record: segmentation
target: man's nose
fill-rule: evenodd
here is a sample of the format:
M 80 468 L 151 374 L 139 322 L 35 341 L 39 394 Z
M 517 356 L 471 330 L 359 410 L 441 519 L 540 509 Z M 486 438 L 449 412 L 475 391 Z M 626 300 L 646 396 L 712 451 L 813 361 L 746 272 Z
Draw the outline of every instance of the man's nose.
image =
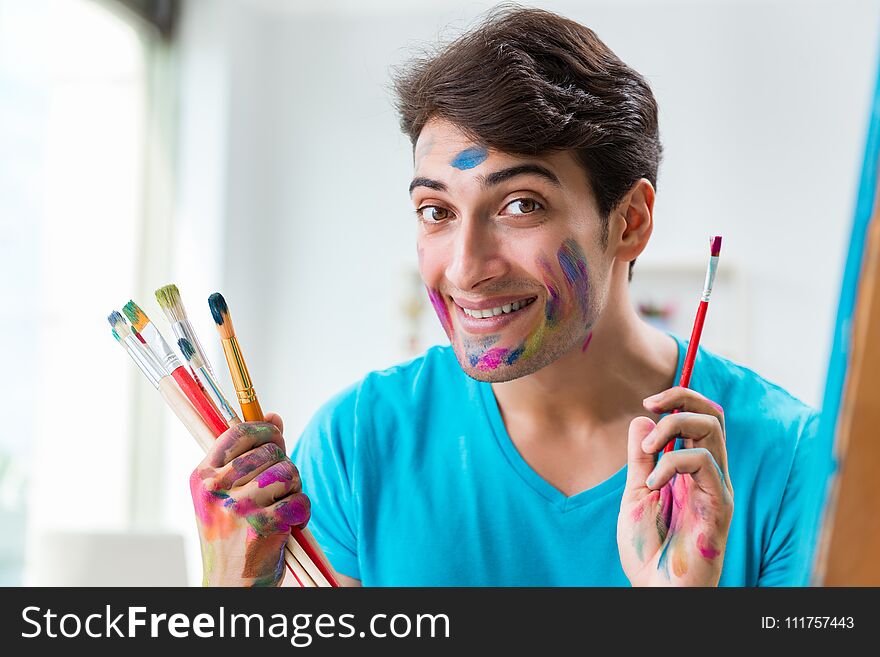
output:
M 484 282 L 503 275 L 506 266 L 499 250 L 499 240 L 489 220 L 476 216 L 469 216 L 461 219 L 457 227 L 452 248 L 452 256 L 446 271 L 446 278 L 458 289 L 464 291 L 473 289 Z

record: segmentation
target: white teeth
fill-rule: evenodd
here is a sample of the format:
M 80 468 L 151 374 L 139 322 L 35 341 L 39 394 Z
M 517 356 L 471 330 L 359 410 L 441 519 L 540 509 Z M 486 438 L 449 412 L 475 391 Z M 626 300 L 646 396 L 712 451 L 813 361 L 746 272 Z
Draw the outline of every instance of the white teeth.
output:
M 530 304 L 535 299 L 531 299 L 526 301 L 517 301 L 510 304 L 506 304 L 502 306 L 489 309 L 478 310 L 474 310 L 463 308 L 462 309 L 466 315 L 476 318 L 488 318 L 499 315 L 514 312 Z

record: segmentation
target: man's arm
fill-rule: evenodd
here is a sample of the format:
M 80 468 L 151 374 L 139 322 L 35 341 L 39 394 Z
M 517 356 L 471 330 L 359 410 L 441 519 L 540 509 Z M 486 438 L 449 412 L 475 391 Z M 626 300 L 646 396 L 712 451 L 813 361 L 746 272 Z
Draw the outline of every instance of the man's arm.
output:
M 356 579 L 343 575 L 334 572 L 335 577 L 341 586 L 346 587 L 362 587 L 360 579 Z
M 822 510 L 821 504 L 829 470 L 826 464 L 820 461 L 821 456 L 816 451 L 820 414 L 814 413 L 804 422 L 799 435 L 787 481 L 773 530 L 762 560 L 758 586 L 809 586 L 816 545 L 816 530 Z
M 358 401 L 362 393 L 362 386 L 358 384 L 346 389 L 324 404 L 315 414 L 292 449 L 291 458 L 301 475 L 303 491 L 311 501 L 312 516 L 308 526 L 317 542 L 325 553 L 340 584 L 347 586 L 361 586 L 358 537 L 359 508 L 356 491 L 363 456 L 356 448 L 364 430 L 364 423 L 356 420 Z

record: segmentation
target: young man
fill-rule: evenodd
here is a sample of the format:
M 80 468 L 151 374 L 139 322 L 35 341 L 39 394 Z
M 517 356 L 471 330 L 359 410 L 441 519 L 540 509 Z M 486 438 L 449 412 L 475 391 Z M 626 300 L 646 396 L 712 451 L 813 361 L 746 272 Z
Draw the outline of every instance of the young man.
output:
M 309 498 L 316 512 L 310 528 L 346 585 L 798 585 L 807 583 L 815 506 L 806 473 L 818 417 L 811 409 L 747 369 L 700 350 L 689 390 L 677 387 L 686 344 L 648 325 L 633 311 L 628 292 L 633 263 L 650 241 L 660 148 L 655 99 L 643 78 L 618 59 L 588 28 L 548 12 L 514 8 L 497 13 L 435 57 L 415 64 L 395 81 L 402 126 L 414 144 L 414 175 L 409 188 L 417 218 L 420 273 L 450 343 L 403 365 L 370 374 L 326 403 L 307 428 L 290 455 L 302 476 L 285 456 L 279 417 L 229 430 L 193 474 L 193 494 L 200 521 L 207 583 L 279 583 L 281 547 L 289 528 L 309 519 Z M 681 436 L 679 448 L 656 461 L 665 443 Z

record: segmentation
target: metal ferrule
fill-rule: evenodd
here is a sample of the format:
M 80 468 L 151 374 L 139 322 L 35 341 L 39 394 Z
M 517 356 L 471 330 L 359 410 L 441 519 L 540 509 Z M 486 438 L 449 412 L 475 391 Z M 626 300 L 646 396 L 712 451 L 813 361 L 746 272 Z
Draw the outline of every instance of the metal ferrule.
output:
M 150 357 L 145 351 L 145 346 L 140 343 L 134 336 L 130 335 L 124 338 L 124 345 L 126 350 L 132 359 L 138 366 L 153 386 L 158 389 L 160 381 L 164 374 L 161 372 L 155 359 Z
M 143 328 L 141 334 L 155 353 L 161 362 L 164 369 L 169 375 L 182 365 L 175 353 L 159 332 L 155 325 L 149 321 Z
M 205 365 L 205 369 L 214 377 L 214 373 L 209 361 L 197 337 L 193 328 L 188 319 L 172 323 L 172 329 L 175 335 L 179 339 L 184 338 L 188 340 Z
M 239 402 L 243 404 L 251 403 L 257 400 L 247 368 L 243 358 L 236 337 L 228 339 L 223 339 L 222 343 L 225 355 L 230 368 L 230 372 Z
M 716 274 L 719 257 L 717 256 L 711 256 L 707 270 L 706 277 L 704 284 L 704 288 L 701 300 L 709 302 Z

